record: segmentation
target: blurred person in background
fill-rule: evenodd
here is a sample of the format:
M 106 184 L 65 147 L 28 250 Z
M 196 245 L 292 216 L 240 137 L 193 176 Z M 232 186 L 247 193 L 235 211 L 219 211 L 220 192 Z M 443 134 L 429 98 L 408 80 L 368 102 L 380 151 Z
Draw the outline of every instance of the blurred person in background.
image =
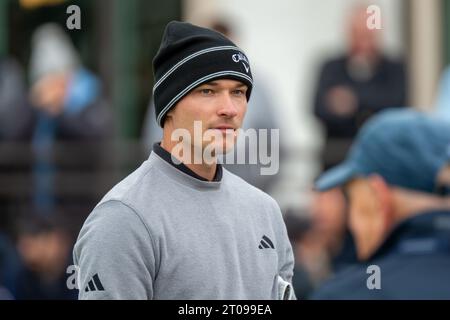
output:
M 39 138 L 40 131 L 49 131 L 59 138 L 68 140 L 73 139 L 90 139 L 101 138 L 109 134 L 111 130 L 111 115 L 109 107 L 102 94 L 100 80 L 90 71 L 82 66 L 79 55 L 68 37 L 60 26 L 49 23 L 38 28 L 33 34 L 30 68 L 31 90 L 30 98 L 32 105 L 35 109 L 36 125 L 32 127 L 35 139 Z
M 325 145 L 322 160 L 324 168 L 326 169 L 342 161 L 353 138 L 365 121 L 375 113 L 390 107 L 404 107 L 406 103 L 406 92 L 407 84 L 404 64 L 390 59 L 383 53 L 380 44 L 380 31 L 376 29 L 369 29 L 367 25 L 368 17 L 365 6 L 358 6 L 351 13 L 348 32 L 349 44 L 348 51 L 345 55 L 325 62 L 321 69 L 315 95 L 314 108 L 314 113 L 323 125 L 325 129 Z
M 18 270 L 15 281 L 15 298 L 19 300 L 64 299 L 76 299 L 78 291 L 67 288 L 67 281 L 68 275 L 66 272 L 67 266 L 71 264 L 71 249 L 72 247 L 69 234 L 55 219 L 50 219 L 37 215 L 28 215 L 22 218 L 18 225 L 17 246 L 21 261 L 21 266 Z
M 356 244 L 358 258 L 362 264 L 344 270 L 322 286 L 314 295 L 314 299 L 450 299 L 450 196 L 450 164 L 449 160 L 450 132 L 450 122 L 414 110 L 387 110 L 376 116 L 363 127 L 344 162 L 338 166 L 324 173 L 316 183 L 316 187 L 320 192 L 341 186 L 347 195 L 350 207 L 348 223 Z M 370 279 L 369 265 L 378 267 L 379 273 Z
M 47 214 L 52 212 L 57 205 L 65 199 L 57 199 L 55 195 L 55 174 L 64 170 L 58 167 L 53 156 L 54 146 L 58 143 L 83 143 L 81 148 L 73 160 L 86 154 L 92 155 L 91 162 L 94 171 L 99 169 L 98 161 L 101 156 L 101 150 L 98 144 L 92 147 L 92 143 L 99 142 L 112 135 L 112 116 L 110 106 L 103 96 L 99 79 L 91 72 L 82 66 L 79 55 L 68 37 L 58 25 L 49 23 L 39 27 L 33 34 L 30 67 L 31 88 L 30 93 L 30 106 L 26 115 L 28 122 L 22 133 L 24 137 L 30 137 L 35 157 L 35 162 L 33 168 L 35 192 L 33 202 L 35 211 Z M 76 167 L 71 169 L 83 172 L 84 168 Z M 95 203 L 91 203 L 86 213 L 90 211 Z M 84 183 L 91 183 L 91 180 Z

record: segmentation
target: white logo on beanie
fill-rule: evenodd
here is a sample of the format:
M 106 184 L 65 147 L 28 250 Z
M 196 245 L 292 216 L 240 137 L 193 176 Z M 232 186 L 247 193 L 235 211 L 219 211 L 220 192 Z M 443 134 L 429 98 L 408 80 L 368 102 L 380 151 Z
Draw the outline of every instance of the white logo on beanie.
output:
M 249 62 L 245 55 L 239 52 L 240 53 L 234 54 L 232 56 L 232 60 L 237 63 L 239 63 L 241 61 L 245 61 L 248 65 L 248 66 L 243 62 L 242 63 L 247 73 L 248 73 L 250 69 L 249 64 Z

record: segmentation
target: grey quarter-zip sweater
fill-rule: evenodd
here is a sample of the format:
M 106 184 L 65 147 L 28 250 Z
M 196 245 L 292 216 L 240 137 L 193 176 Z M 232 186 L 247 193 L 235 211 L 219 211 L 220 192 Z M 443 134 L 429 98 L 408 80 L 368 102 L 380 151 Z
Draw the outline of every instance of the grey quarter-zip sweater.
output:
M 272 198 L 223 168 L 221 179 L 216 181 L 204 181 L 187 174 L 152 151 L 149 158 L 135 171 L 115 186 L 98 204 L 83 225 L 74 249 L 74 262 L 78 269 L 79 299 L 236 299 L 268 299 L 295 298 L 291 286 L 294 263 L 293 253 L 279 207 Z

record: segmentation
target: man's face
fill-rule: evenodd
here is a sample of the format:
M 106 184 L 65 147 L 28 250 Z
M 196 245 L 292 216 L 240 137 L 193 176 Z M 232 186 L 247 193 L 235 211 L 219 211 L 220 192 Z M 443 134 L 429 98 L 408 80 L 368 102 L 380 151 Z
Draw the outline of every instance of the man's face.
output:
M 197 150 L 204 150 L 209 144 L 213 143 L 212 147 L 219 153 L 221 152 L 225 153 L 233 148 L 236 141 L 237 135 L 236 130 L 241 127 L 247 107 L 246 93 L 248 89 L 246 85 L 238 81 L 231 80 L 220 79 L 202 85 L 196 88 L 178 102 L 176 106 L 168 113 L 165 126 L 169 123 L 172 130 L 181 129 L 187 129 L 191 137 L 190 144 Z M 194 134 L 194 122 L 200 121 L 199 126 L 202 139 L 195 139 Z M 223 139 L 214 139 L 215 136 L 219 136 Z
M 361 261 L 369 258 L 383 241 L 385 234 L 386 227 L 384 217 L 381 209 L 382 207 L 376 192 L 369 183 L 368 178 L 358 178 L 347 184 L 345 188 L 349 201 L 350 210 L 349 215 L 349 228 L 352 233 L 356 244 L 358 257 Z

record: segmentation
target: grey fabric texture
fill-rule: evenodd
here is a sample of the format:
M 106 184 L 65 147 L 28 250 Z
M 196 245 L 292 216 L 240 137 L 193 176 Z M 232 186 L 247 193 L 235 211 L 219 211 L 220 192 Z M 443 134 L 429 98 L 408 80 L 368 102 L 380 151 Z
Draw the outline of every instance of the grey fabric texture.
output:
M 224 169 L 222 180 L 217 182 L 201 181 L 182 172 L 152 152 L 149 158 L 134 172 L 114 187 L 99 203 L 85 222 L 74 248 L 74 262 L 79 268 L 79 299 L 277 299 L 288 295 L 279 291 L 281 279 L 292 284 L 294 262 L 293 253 L 279 207 L 271 197 Z

